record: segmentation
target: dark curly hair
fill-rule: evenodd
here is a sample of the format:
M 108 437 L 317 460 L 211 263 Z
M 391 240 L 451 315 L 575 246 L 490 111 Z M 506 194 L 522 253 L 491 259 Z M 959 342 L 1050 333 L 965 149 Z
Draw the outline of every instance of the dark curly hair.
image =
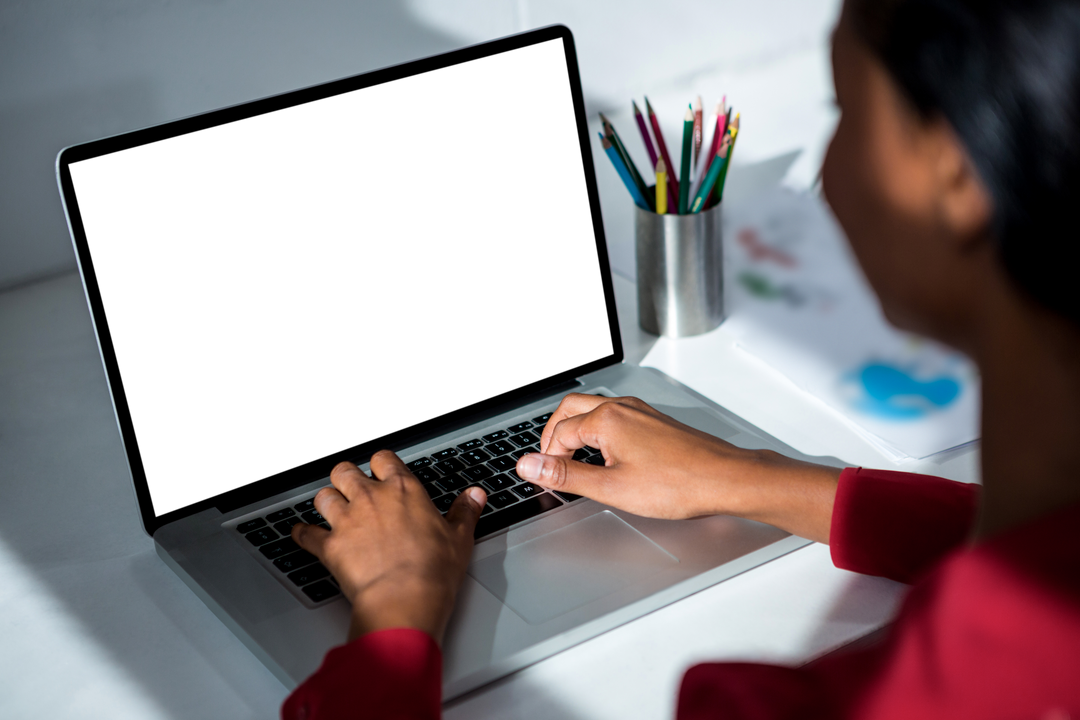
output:
M 1080 325 L 1080 280 L 1068 255 L 1080 232 L 1076 216 L 1080 202 L 1080 0 L 849 0 L 856 32 L 878 57 L 918 112 L 926 118 L 943 118 L 954 129 L 993 199 L 993 231 L 1005 267 L 1016 284 L 1037 302 Z

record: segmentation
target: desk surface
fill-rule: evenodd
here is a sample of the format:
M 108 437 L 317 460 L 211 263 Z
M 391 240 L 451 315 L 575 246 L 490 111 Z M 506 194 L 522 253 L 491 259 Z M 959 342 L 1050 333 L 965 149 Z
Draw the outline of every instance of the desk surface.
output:
M 72 274 L 0 294 L 0 483 L 4 508 L 0 518 L 0 633 L 5 640 L 0 666 L 7 688 L 0 695 L 0 716 L 148 718 L 213 717 L 274 717 L 287 691 L 158 559 L 139 523 L 105 381 L 78 277 Z M 446 718 L 671 718 L 680 676 L 692 664 L 709 658 L 801 662 L 852 640 L 884 623 L 896 609 L 903 587 L 886 580 L 858 576 L 832 568 L 827 547 L 812 545 L 649 615 L 459 699 L 446 709 Z M 633 284 L 616 275 L 616 288 L 628 360 L 639 361 L 655 339 L 637 328 Z

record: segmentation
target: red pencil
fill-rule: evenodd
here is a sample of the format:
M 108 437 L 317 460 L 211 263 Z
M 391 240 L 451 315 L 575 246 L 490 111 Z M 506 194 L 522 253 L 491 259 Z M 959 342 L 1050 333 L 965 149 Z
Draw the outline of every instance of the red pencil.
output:
M 636 122 L 643 139 L 652 167 L 656 166 L 658 158 L 657 152 L 653 144 L 644 120 L 636 102 L 632 100 L 632 106 Z
M 699 166 L 703 140 L 704 127 L 703 122 L 703 103 L 700 95 L 695 98 L 692 107 L 694 120 L 693 131 L 693 160 L 695 169 Z M 706 163 L 711 162 L 711 157 L 706 160 Z
M 716 109 L 716 119 L 715 126 L 709 149 L 702 164 L 700 176 L 698 180 L 699 187 L 708 171 L 710 165 L 719 148 L 720 141 L 724 133 L 722 126 L 725 118 L 725 111 L 722 102 L 717 104 Z
M 677 167 L 672 162 L 669 154 L 658 122 L 655 114 L 646 96 L 645 100 L 646 110 L 660 154 L 669 170 L 668 175 L 669 198 L 679 198 L 679 185 L 678 181 L 675 177 L 676 173 L 670 169 Z

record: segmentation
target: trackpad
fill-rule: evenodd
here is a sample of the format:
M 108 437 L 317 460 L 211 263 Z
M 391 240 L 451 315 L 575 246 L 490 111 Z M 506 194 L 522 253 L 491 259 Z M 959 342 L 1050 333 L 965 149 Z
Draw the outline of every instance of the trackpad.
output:
M 680 561 L 609 511 L 604 511 L 476 562 L 469 569 L 469 574 L 530 624 L 540 624 L 650 577 Z

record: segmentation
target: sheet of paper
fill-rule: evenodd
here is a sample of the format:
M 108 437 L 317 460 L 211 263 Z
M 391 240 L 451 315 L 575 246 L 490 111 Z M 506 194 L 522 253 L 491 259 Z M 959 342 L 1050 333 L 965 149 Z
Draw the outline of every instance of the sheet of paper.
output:
M 976 368 L 965 356 L 931 341 L 889 326 L 832 216 L 818 197 L 778 189 L 730 210 L 725 218 L 725 298 L 729 317 L 715 333 L 717 343 L 732 343 L 783 375 L 798 390 L 816 399 L 835 414 L 840 422 L 894 462 L 927 456 L 977 439 L 979 382 Z M 708 341 L 705 337 L 679 340 L 662 339 L 641 364 L 655 366 L 702 393 L 718 381 L 707 377 L 708 363 L 672 363 L 671 359 L 685 352 L 705 351 Z

